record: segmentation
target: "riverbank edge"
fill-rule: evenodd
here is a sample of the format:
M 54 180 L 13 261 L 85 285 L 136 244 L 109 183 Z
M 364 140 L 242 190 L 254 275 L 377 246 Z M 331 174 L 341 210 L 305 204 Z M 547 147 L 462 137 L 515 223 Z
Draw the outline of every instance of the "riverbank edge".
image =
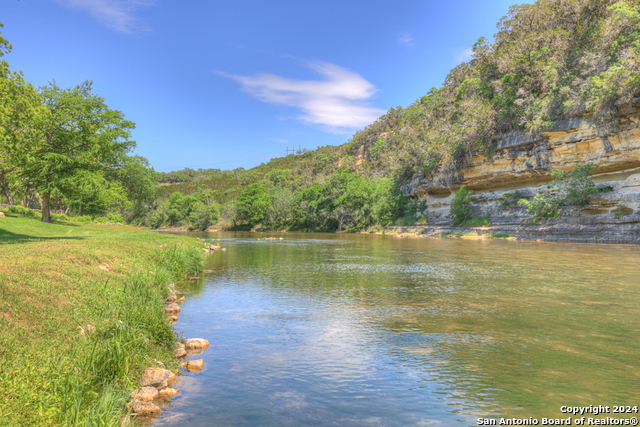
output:
M 157 343 L 142 353 L 153 362 L 176 370 L 180 365 L 179 357 L 162 349 L 174 347 L 178 335 L 170 325 L 171 335 L 156 331 L 160 323 L 167 325 L 165 290 L 189 276 L 202 272 L 205 257 L 196 238 L 165 236 L 157 238 L 133 227 L 113 228 L 96 225 L 73 224 L 71 229 L 66 221 L 46 225 L 35 219 L 9 214 L 0 222 L 8 240 L 2 242 L 5 249 L 5 267 L 14 267 L 24 260 L 15 258 L 16 254 L 25 259 L 36 259 L 48 282 L 47 293 L 68 298 L 68 283 L 77 283 L 76 289 L 99 285 L 93 292 L 98 297 L 104 291 L 117 297 L 124 296 L 127 288 L 139 288 L 132 303 L 141 307 L 141 317 L 147 317 L 142 323 L 131 323 L 132 318 L 120 317 L 118 313 L 120 298 L 100 300 L 88 305 L 79 298 L 73 298 L 75 306 L 88 317 L 84 321 L 67 316 L 68 320 L 62 323 L 54 316 L 44 321 L 56 324 L 54 328 L 61 332 L 60 338 L 48 338 L 43 345 L 55 348 L 58 340 L 68 343 L 50 356 L 59 363 L 39 364 L 40 370 L 31 372 L 32 376 L 45 377 L 48 385 L 45 393 L 34 391 L 39 403 L 26 396 L 21 408 L 33 414 L 40 422 L 28 425 L 69 425 L 69 412 L 75 412 L 73 424 L 81 418 L 80 412 L 88 410 L 91 418 L 109 425 L 117 421 L 117 425 L 128 425 L 132 408 L 123 409 L 127 387 L 122 388 L 123 383 L 135 384 L 142 381 L 141 376 L 142 369 L 128 366 L 132 359 L 121 362 L 127 365 L 119 381 L 107 381 L 96 388 L 76 380 L 86 375 L 88 363 L 92 372 L 102 369 L 104 364 L 93 365 L 95 359 L 85 359 L 87 349 L 93 358 L 97 346 L 101 347 L 115 334 L 136 335 L 136 349 L 129 345 L 131 341 L 120 341 L 118 350 L 131 353 L 140 352 L 140 341 Z M 9 311 L 0 309 L 0 324 L 4 324 L 2 340 L 4 349 L 1 360 L 11 360 L 13 326 L 23 327 L 26 322 L 17 317 L 20 299 Z M 2 286 L 3 298 L 10 295 L 13 280 L 30 290 L 35 284 L 21 278 L 22 271 L 16 269 L 16 277 L 7 281 L 9 287 Z M 67 407 L 66 398 L 57 394 L 61 385 L 67 392 L 81 397 L 73 408 Z M 33 339 L 23 338 L 24 348 L 17 348 L 21 354 L 42 351 L 38 348 L 31 348 L 29 343 L 38 341 L 36 328 Z M 117 247 L 110 249 L 102 244 L 95 245 L 90 241 L 100 235 L 99 239 L 113 240 Z M 13 381 L 33 382 L 7 365 Z M 5 417 L 9 425 L 19 425 L 31 417 Z M 79 266 L 78 271 L 65 269 L 64 264 L 68 260 L 74 266 Z M 54 237 L 56 228 L 63 228 L 67 236 Z M 191 249 L 191 254 L 174 255 L 180 248 Z M 55 265 L 62 257 L 56 256 L 59 250 L 65 256 L 61 266 Z M 72 237 L 67 234 L 80 231 L 82 237 Z M 95 280 L 94 271 L 99 272 L 102 279 Z M 129 254 L 144 251 L 138 258 Z M 121 354 L 114 357 L 113 362 L 117 364 Z M 56 378 L 60 378 L 64 384 L 56 385 Z M 85 245 L 75 243 L 89 238 Z M 51 279 L 50 274 L 54 275 L 61 283 Z M 104 412 L 94 408 L 103 405 Z M 66 372 L 69 364 L 76 367 Z M 50 304 L 57 305 L 55 299 Z M 7 397 L 14 400 L 10 393 Z
M 541 218 L 536 224 L 530 219 L 520 219 L 516 221 L 499 223 L 491 226 L 475 227 L 457 227 L 447 224 L 422 224 L 410 226 L 402 226 L 396 225 L 381 227 L 373 231 L 338 231 L 332 232 L 338 234 L 356 233 L 363 234 L 382 234 L 405 235 L 440 238 L 444 237 L 459 238 L 500 238 L 504 239 L 586 243 L 640 244 L 640 214 L 632 214 L 618 217 L 605 219 L 584 217 L 574 218 Z M 280 233 L 295 232 L 312 233 L 303 231 L 254 229 L 246 231 L 256 233 Z M 211 228 L 205 232 L 231 232 L 236 230 L 228 230 L 221 228 Z M 161 229 L 167 232 L 177 232 L 188 231 L 178 227 Z
M 481 227 L 456 227 L 448 225 L 432 225 L 392 226 L 384 227 L 384 234 L 409 235 L 437 238 L 445 237 L 458 238 L 509 238 L 515 240 L 526 240 L 581 243 L 640 244 L 640 215 L 635 214 L 621 217 L 614 220 L 601 221 L 594 219 L 569 220 L 558 218 L 543 218 L 535 223 L 528 219 L 523 219 L 518 222 L 499 224 Z

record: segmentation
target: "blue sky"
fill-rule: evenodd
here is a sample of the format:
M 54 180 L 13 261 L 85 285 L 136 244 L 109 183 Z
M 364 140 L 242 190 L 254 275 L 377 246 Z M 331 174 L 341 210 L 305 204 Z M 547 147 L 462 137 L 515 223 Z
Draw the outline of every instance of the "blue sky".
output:
M 55 79 L 61 87 L 73 86 L 87 80 L 94 81 L 94 92 L 105 98 L 111 108 L 123 111 L 128 119 L 136 123 L 137 154 L 147 157 L 158 172 L 190 168 L 249 168 L 285 154 L 286 146 L 313 149 L 319 146 L 341 144 L 389 108 L 412 103 L 434 86 L 440 86 L 450 69 L 467 58 L 471 46 L 481 35 L 490 38 L 496 31 L 496 24 L 514 1 L 443 1 L 409 0 L 397 2 L 372 0 L 274 1 L 200 1 L 180 2 L 160 0 L 0 0 L 0 21 L 5 25 L 1 34 L 13 44 L 13 50 L 6 58 L 13 70 L 22 70 L 27 80 L 37 87 Z

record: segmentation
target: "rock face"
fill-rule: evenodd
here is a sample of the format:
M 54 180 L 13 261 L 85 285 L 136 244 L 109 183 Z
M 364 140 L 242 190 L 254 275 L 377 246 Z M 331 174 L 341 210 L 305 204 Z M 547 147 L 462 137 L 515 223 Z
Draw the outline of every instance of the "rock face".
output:
M 550 171 L 554 169 L 569 171 L 582 164 L 592 163 L 598 166 L 592 173 L 593 178 L 599 188 L 605 188 L 610 191 L 591 196 L 589 206 L 563 208 L 561 217 L 547 219 L 548 226 L 569 237 L 579 230 L 589 230 L 585 236 L 587 241 L 599 236 L 599 241 L 640 241 L 640 105 L 619 107 L 620 115 L 607 125 L 597 126 L 585 118 L 573 118 L 557 122 L 553 129 L 531 137 L 520 134 L 508 135 L 496 142 L 496 153 L 490 159 L 477 155 L 472 158 L 469 165 L 449 182 L 437 181 L 416 176 L 402 187 L 405 194 L 426 202 L 429 225 L 448 225 L 452 218 L 449 209 L 455 191 L 463 184 L 476 192 L 477 202 L 474 215 L 490 215 L 494 225 L 505 226 L 521 226 L 521 219 L 530 219 L 522 205 L 501 209 L 500 205 L 505 199 L 504 193 L 519 190 L 522 198 L 532 199 L 536 193 L 549 193 L 547 185 L 551 180 Z M 530 227 L 531 237 L 540 237 L 537 231 L 531 230 L 540 228 L 539 222 L 537 227 Z

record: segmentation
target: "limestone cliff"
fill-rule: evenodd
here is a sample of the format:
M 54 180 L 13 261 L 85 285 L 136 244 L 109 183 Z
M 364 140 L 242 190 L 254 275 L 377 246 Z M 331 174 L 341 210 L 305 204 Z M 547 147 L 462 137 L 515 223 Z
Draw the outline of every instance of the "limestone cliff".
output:
M 607 187 L 609 191 L 592 196 L 589 205 L 582 207 L 564 207 L 560 218 L 546 219 L 541 224 L 559 227 L 564 223 L 569 234 L 569 225 L 591 227 L 590 237 L 579 240 L 591 240 L 598 239 L 599 230 L 606 234 L 605 228 L 620 231 L 608 240 L 622 241 L 640 241 L 640 104 L 621 107 L 619 117 L 605 125 L 597 126 L 587 118 L 573 118 L 557 122 L 552 129 L 531 137 L 520 134 L 507 135 L 497 141 L 495 153 L 492 157 L 474 156 L 467 167 L 451 180 L 446 182 L 416 176 L 402 187 L 406 195 L 426 201 L 429 224 L 446 225 L 451 219 L 449 208 L 455 190 L 463 184 L 477 192 L 476 214 L 490 214 L 494 225 L 532 225 L 521 206 L 501 209 L 500 204 L 504 199 L 504 193 L 518 189 L 524 198 L 531 198 L 537 193 L 550 192 L 546 184 L 551 181 L 550 171 L 554 169 L 571 170 L 580 164 L 591 163 L 599 166 L 591 172 L 598 187 Z M 601 240 L 608 239 L 603 235 Z

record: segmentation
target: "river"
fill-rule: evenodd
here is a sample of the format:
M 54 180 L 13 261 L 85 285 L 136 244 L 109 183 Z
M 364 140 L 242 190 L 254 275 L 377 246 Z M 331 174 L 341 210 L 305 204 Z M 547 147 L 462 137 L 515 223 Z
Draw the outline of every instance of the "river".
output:
M 228 249 L 209 254 L 206 268 L 214 271 L 180 286 L 189 292 L 175 329 L 186 337 L 208 339 L 212 346 L 200 356 L 206 364 L 202 372 L 182 375 L 177 386 L 182 391 L 151 425 L 158 426 L 476 426 L 478 418 L 566 418 L 574 415 L 561 412 L 561 406 L 616 405 L 640 405 L 640 246 L 554 243 L 526 241 L 406 238 L 385 235 L 281 233 L 187 233 L 214 242 Z M 638 414 L 598 414 L 627 419 Z M 278 240 L 257 240 L 271 235 Z

